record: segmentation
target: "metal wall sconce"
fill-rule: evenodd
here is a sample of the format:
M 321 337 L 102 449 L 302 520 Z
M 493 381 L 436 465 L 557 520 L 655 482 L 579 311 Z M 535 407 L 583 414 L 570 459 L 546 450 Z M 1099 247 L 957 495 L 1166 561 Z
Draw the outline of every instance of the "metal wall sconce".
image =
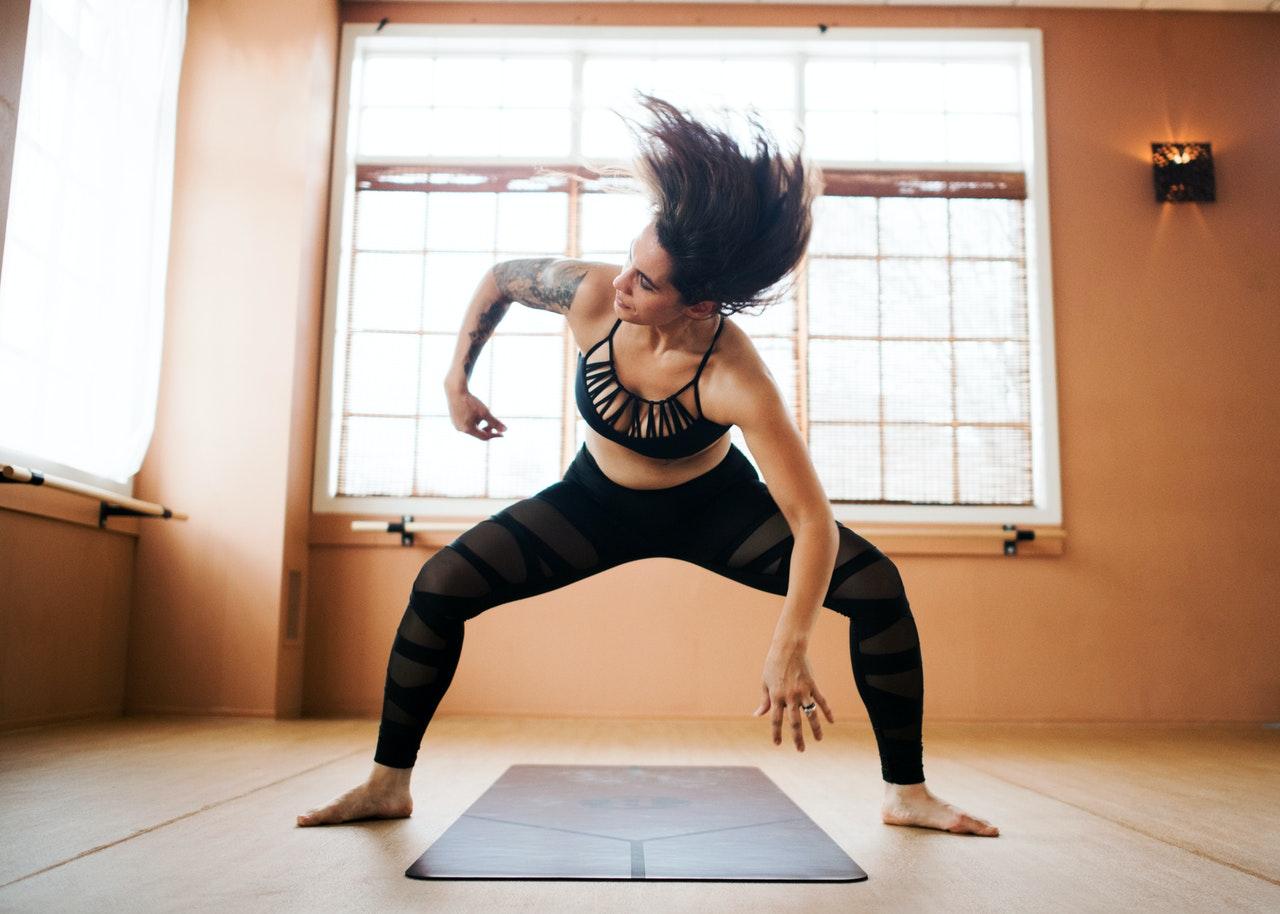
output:
M 1211 202 L 1215 200 L 1215 187 L 1211 145 L 1207 142 L 1180 143 L 1178 142 L 1151 143 L 1156 202 Z

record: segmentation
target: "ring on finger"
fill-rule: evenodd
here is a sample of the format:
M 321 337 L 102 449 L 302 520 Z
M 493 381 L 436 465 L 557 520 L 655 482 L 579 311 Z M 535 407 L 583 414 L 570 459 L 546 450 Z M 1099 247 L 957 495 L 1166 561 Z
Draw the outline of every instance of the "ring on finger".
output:
M 817 706 L 816 702 L 811 700 L 808 704 L 801 704 L 801 710 L 807 715 L 813 714 Z

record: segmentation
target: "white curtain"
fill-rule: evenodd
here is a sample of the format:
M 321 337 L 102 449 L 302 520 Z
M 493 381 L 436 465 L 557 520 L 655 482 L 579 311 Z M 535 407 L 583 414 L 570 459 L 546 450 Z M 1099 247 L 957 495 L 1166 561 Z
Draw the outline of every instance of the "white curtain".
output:
M 0 448 L 125 483 L 140 467 L 153 431 L 161 353 L 172 194 L 176 103 L 187 16 L 187 0 L 32 0 L 20 98 L 8 217 L 0 283 Z

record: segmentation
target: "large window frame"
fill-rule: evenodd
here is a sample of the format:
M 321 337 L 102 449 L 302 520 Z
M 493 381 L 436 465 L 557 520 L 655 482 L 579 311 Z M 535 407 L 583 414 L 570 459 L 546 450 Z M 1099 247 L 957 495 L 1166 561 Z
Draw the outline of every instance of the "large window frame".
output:
M 350 251 L 355 205 L 356 169 L 366 161 L 356 155 L 356 137 L 350 114 L 356 63 L 365 52 L 414 49 L 432 37 L 500 39 L 542 37 L 552 44 L 563 44 L 567 33 L 574 39 L 619 38 L 646 40 L 722 40 L 813 41 L 811 28 L 523 26 L 423 25 L 386 26 L 379 32 L 376 25 L 350 23 L 343 26 L 332 172 L 321 373 L 312 510 L 322 514 L 377 514 L 464 522 L 481 520 L 520 499 L 362 496 L 335 496 L 337 471 L 335 404 L 340 402 L 334 371 L 340 318 L 340 292 L 350 280 Z M 917 505 L 832 502 L 834 516 L 843 523 L 888 523 L 1058 525 L 1062 521 L 1050 252 L 1042 39 L 1038 29 L 919 29 L 829 28 L 823 36 L 830 41 L 884 40 L 997 42 L 1015 49 L 1024 59 L 1023 110 L 1031 112 L 1024 124 L 1024 146 L 1032 151 L 1024 169 L 1028 315 L 1032 345 L 1030 389 L 1033 497 L 1032 505 Z M 850 161 L 833 163 L 823 165 L 880 171 L 922 170 L 916 163 Z M 984 171 L 984 166 L 965 163 L 951 167 L 929 164 L 927 171 Z M 420 164 L 420 158 L 376 157 L 381 165 Z M 506 164 L 543 164 L 540 158 L 503 157 Z M 990 171 L 1005 171 L 1008 163 L 991 163 Z M 465 163 L 465 157 L 450 156 L 450 161 Z

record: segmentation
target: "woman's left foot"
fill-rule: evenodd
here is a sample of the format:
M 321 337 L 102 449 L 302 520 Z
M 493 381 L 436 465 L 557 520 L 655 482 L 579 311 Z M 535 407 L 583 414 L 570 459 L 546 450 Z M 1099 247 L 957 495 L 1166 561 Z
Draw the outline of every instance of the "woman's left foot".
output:
M 923 783 L 907 785 L 886 783 L 886 791 L 882 809 L 882 819 L 886 824 L 913 826 L 938 829 L 958 834 L 971 834 L 993 837 L 999 836 L 998 828 L 983 820 L 970 815 L 931 794 Z

